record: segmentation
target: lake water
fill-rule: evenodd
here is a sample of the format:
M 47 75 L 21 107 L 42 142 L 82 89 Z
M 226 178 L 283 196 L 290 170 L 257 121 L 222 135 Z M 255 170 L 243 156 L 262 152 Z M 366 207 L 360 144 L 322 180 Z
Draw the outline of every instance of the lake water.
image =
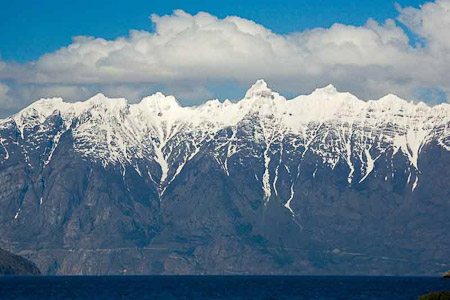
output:
M 162 299 L 252 299 L 257 300 L 281 299 L 285 300 L 292 299 L 310 300 L 314 299 L 333 300 L 373 299 L 380 300 L 405 300 L 418 299 L 419 295 L 438 290 L 450 290 L 450 281 L 437 278 L 397 277 L 315 277 L 293 276 L 111 276 L 91 277 L 87 276 L 71 277 L 53 277 L 40 276 L 36 277 L 0 277 L 0 299 L 31 299 L 48 300 L 77 299 L 90 300 L 103 299 L 107 300 L 124 299 Z

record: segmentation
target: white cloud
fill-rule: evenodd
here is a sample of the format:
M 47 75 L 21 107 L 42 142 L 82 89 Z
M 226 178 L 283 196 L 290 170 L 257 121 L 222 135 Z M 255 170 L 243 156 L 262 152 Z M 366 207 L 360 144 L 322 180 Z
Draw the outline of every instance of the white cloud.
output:
M 6 98 L 7 97 L 7 93 L 9 89 L 9 87 L 7 85 L 0 83 L 0 101 Z
M 438 0 L 435 2 L 430 2 L 422 5 L 420 9 L 409 7 L 404 8 L 398 7 L 400 13 L 398 20 L 404 24 L 417 34 L 426 39 L 429 43 L 428 48 L 433 51 L 444 50 L 450 49 L 450 35 L 449 31 L 450 25 L 450 1 L 446 0 Z
M 1 108 L 5 110 L 7 110 L 13 108 L 14 108 L 14 102 L 9 95 L 10 90 L 9 86 L 1 82 L 0 83 L 0 100 Z
M 177 10 L 171 15 L 162 16 L 152 15 L 151 20 L 156 28 L 154 32 L 131 30 L 128 36 L 110 40 L 88 37 L 75 37 L 71 44 L 55 52 L 45 54 L 36 61 L 22 65 L 0 62 L 0 80 L 8 81 L 17 99 L 28 93 L 25 102 L 40 95 L 65 95 L 70 99 L 81 98 L 97 89 L 108 91 L 113 96 L 139 97 L 158 88 L 173 93 L 180 98 L 188 98 L 222 96 L 210 91 L 208 87 L 233 82 L 240 86 L 247 85 L 259 78 L 264 78 L 280 92 L 293 93 L 302 93 L 310 91 L 316 87 L 332 83 L 342 90 L 348 90 L 363 98 L 376 98 L 388 93 L 396 93 L 402 97 L 417 98 L 427 93 L 435 95 L 435 91 L 441 91 L 450 98 L 450 83 L 447 79 L 450 69 L 450 0 L 439 0 L 423 4 L 420 8 L 397 7 L 399 14 L 397 20 L 422 39 L 424 43 L 412 45 L 407 34 L 396 21 L 389 19 L 380 24 L 370 18 L 363 27 L 335 24 L 329 28 L 319 28 L 283 35 L 277 34 L 253 21 L 233 16 L 221 19 L 204 12 L 193 15 Z M 20 88 L 27 92 L 16 91 Z

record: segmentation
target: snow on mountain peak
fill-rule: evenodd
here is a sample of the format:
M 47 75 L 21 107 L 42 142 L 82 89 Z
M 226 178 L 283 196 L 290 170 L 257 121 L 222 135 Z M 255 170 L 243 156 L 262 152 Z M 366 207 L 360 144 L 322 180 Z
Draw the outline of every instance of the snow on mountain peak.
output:
M 330 84 L 326 86 L 321 88 L 317 88 L 313 93 L 314 94 L 321 94 L 334 95 L 338 93 L 337 89 L 336 88 L 333 84 Z
M 25 115 L 29 114 L 33 112 L 38 114 L 47 115 L 51 114 L 55 109 L 60 109 L 62 105 L 64 105 L 63 99 L 61 98 L 43 98 L 36 101 L 27 107 L 22 110 L 17 114 L 15 115 Z
M 378 100 L 364 101 L 349 93 L 338 92 L 332 84 L 315 90 L 309 95 L 301 95 L 289 101 L 270 89 L 264 80 L 257 80 L 246 93 L 244 100 L 236 102 L 212 100 L 198 106 L 188 107 L 182 107 L 173 96 L 167 96 L 159 92 L 144 98 L 139 103 L 129 104 L 125 98 L 109 98 L 100 93 L 84 101 L 69 103 L 60 98 L 42 99 L 35 102 L 12 117 L 19 124 L 25 123 L 28 118 L 28 127 L 41 123 L 55 111 L 59 111 L 63 118 L 69 120 L 80 116 L 88 111 L 95 110 L 97 115 L 128 115 L 132 118 L 137 117 L 142 122 L 155 124 L 180 122 L 197 126 L 203 123 L 216 124 L 215 126 L 233 126 L 248 114 L 257 112 L 262 116 L 276 115 L 291 128 L 295 128 L 311 121 L 318 121 L 344 115 L 351 118 L 369 109 L 378 114 L 388 110 L 392 113 L 406 111 L 411 112 L 434 110 L 444 117 L 450 109 L 447 104 L 438 107 L 429 107 L 424 104 L 417 105 L 390 94 Z
M 355 168 L 351 160 L 351 146 L 355 148 L 360 158 L 366 160 L 361 169 L 364 174 L 363 181 L 373 168 L 373 163 L 376 159 L 369 151 L 386 151 L 391 148 L 396 152 L 400 151 L 407 156 L 414 168 L 418 169 L 418 154 L 431 135 L 437 134 L 437 142 L 450 151 L 447 141 L 450 118 L 450 105 L 444 104 L 434 107 L 408 102 L 392 94 L 375 101 L 363 101 L 349 93 L 338 92 L 332 84 L 308 94 L 289 100 L 272 91 L 264 80 L 259 80 L 247 91 L 244 100 L 238 102 L 211 100 L 198 106 L 186 107 L 180 105 L 174 97 L 159 93 L 143 98 L 139 103 L 129 104 L 125 98 L 109 98 L 102 94 L 98 94 L 85 101 L 70 103 L 64 102 L 61 98 L 41 99 L 6 120 L 12 128 L 16 127 L 21 134 L 23 144 L 35 132 L 46 132 L 54 127 L 47 119 L 57 111 L 64 124 L 53 138 L 52 153 L 63 133 L 70 129 L 73 136 L 75 150 L 84 156 L 99 160 L 105 165 L 112 163 L 135 164 L 137 158 L 151 160 L 159 164 L 161 171 L 158 177 L 150 179 L 160 183 L 162 191 L 179 173 L 186 162 L 193 158 L 206 141 L 217 139 L 222 143 L 217 149 L 228 150 L 225 161 L 238 149 L 236 131 L 239 126 L 255 129 L 246 131 L 251 139 L 265 147 L 264 156 L 267 171 L 270 163 L 271 144 L 276 144 L 287 135 L 294 136 L 296 141 L 304 141 L 306 149 L 319 134 L 323 134 L 320 147 L 314 150 L 332 167 L 342 158 L 347 162 L 351 171 L 347 181 L 352 182 Z M 266 172 L 263 179 L 266 196 L 270 194 L 269 182 L 270 174 Z M 223 128 L 229 133 L 216 136 Z M 139 173 L 148 172 L 133 165 Z M 329 134 L 337 136 L 332 139 L 326 139 Z M 224 169 L 228 172 L 226 162 L 222 162 Z M 52 158 L 50 153 L 45 163 Z M 292 146 L 299 147 L 294 140 Z M 353 146 L 351 140 L 358 144 Z
M 181 107 L 178 102 L 174 96 L 167 96 L 161 93 L 162 92 L 158 92 L 150 96 L 144 97 L 138 105 L 147 107 L 159 112 L 166 111 L 173 108 L 179 108 Z
M 27 107 L 15 114 L 11 117 L 16 124 L 22 136 L 25 128 L 30 128 L 39 124 L 42 124 L 49 116 L 55 112 L 55 110 L 61 111 L 63 108 L 65 103 L 64 103 L 62 98 L 43 98 L 36 101 Z
M 331 83 L 330 85 L 320 88 L 315 89 L 310 95 L 304 96 L 303 95 L 296 98 L 297 99 L 303 99 L 307 98 L 310 101 L 320 101 L 318 102 L 326 101 L 327 106 L 336 106 L 336 108 L 343 106 L 352 106 L 357 105 L 365 103 L 352 94 L 347 92 L 339 92 Z
M 379 105 L 387 106 L 398 109 L 413 103 L 411 101 L 411 103 L 393 94 L 389 94 L 385 96 L 376 101 Z
M 104 95 L 105 94 L 99 93 L 98 93 L 84 102 L 81 106 L 98 107 L 106 107 L 110 109 L 119 109 L 119 110 L 127 106 L 128 104 L 127 100 L 124 98 L 109 98 Z
M 257 98 L 261 97 L 262 98 L 268 98 L 272 96 L 272 91 L 268 86 L 266 82 L 262 79 L 259 79 L 252 85 L 250 89 L 248 89 L 245 95 L 245 99 Z

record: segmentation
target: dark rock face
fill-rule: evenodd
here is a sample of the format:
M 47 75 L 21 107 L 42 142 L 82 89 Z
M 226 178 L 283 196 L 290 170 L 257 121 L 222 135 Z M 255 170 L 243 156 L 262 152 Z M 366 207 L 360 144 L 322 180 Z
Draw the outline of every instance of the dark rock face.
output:
M 404 275 L 440 274 L 450 266 L 450 218 L 450 144 L 446 131 L 450 123 L 433 116 L 429 117 L 413 104 L 403 104 L 387 122 L 372 116 L 374 110 L 370 106 L 351 124 L 345 118 L 347 111 L 324 121 L 309 120 L 301 130 L 288 130 L 275 111 L 265 112 L 265 107 L 250 111 L 234 124 L 217 127 L 214 123 L 189 126 L 182 122 L 169 124 L 170 119 L 140 127 L 145 120 L 134 114 L 132 106 L 124 105 L 111 108 L 111 103 L 95 102 L 80 112 L 70 113 L 59 107 L 51 107 L 46 114 L 41 107 L 35 107 L 2 122 L 0 128 L 0 245 L 33 259 L 45 274 L 118 274 L 126 270 L 128 274 L 377 274 Z M 178 110 L 170 108 L 145 117 L 157 121 Z M 405 137 L 425 129 L 427 135 L 415 144 Z M 271 99 L 257 99 L 272 108 Z M 294 111 L 279 116 L 297 118 Z M 439 119 L 433 125 L 427 124 L 433 118 Z M 390 111 L 382 106 L 380 115 Z
M 39 275 L 40 271 L 39 270 L 34 263 L 22 257 L 8 252 L 4 250 L 0 249 L 0 275 Z

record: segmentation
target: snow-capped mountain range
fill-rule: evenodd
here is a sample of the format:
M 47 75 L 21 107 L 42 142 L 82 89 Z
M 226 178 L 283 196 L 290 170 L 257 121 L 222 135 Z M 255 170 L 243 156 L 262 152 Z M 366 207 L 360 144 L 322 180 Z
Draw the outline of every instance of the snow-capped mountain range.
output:
M 139 198 L 154 204 L 149 210 L 151 225 L 145 224 L 142 235 L 147 238 L 146 248 L 163 235 L 164 245 L 171 239 L 164 236 L 165 229 L 179 212 L 165 212 L 164 205 L 175 211 L 178 206 L 171 202 L 183 202 L 184 196 L 198 199 L 195 206 L 181 209 L 196 209 L 198 202 L 229 198 L 215 195 L 217 189 L 234 189 L 251 206 L 250 230 L 248 234 L 260 236 L 273 247 L 286 247 L 287 241 L 275 242 L 276 235 L 300 235 L 308 226 L 305 215 L 310 215 L 311 226 L 317 222 L 304 199 L 318 197 L 324 201 L 354 198 L 350 215 L 358 215 L 370 194 L 383 192 L 382 198 L 392 198 L 401 207 L 400 202 L 421 201 L 426 198 L 419 190 L 430 195 L 428 182 L 437 176 L 446 178 L 441 170 L 450 156 L 450 104 L 442 104 L 431 107 L 423 103 L 414 104 L 390 94 L 378 100 L 363 101 L 351 94 L 338 92 L 332 85 L 315 90 L 312 94 L 288 100 L 270 89 L 263 80 L 258 80 L 247 92 L 244 99 L 236 102 L 212 100 L 196 107 L 182 107 L 174 97 L 157 93 L 131 105 L 124 98 L 111 99 L 99 94 L 83 102 L 69 103 L 60 98 L 40 99 L 13 116 L 0 120 L 0 172 L 4 185 L 0 203 L 5 209 L 0 219 L 2 226 L 10 232 L 2 243 L 23 251 L 30 251 L 30 245 L 16 245 L 17 238 L 26 235 L 19 226 L 32 217 L 38 227 L 51 225 L 56 227 L 46 234 L 58 232 L 58 248 L 78 249 L 77 243 L 90 238 L 87 233 L 105 227 L 112 216 L 110 205 L 126 194 L 133 211 L 116 213 L 138 223 L 134 204 Z M 94 171 L 102 177 L 113 178 L 122 196 L 105 191 L 94 196 L 85 193 L 96 186 L 101 177 L 91 178 L 89 174 Z M 271 218 L 284 224 L 281 229 L 267 228 L 256 220 L 267 217 L 267 210 L 277 211 Z M 75 184 L 59 182 L 61 174 L 69 168 L 77 170 Z M 89 210 L 102 198 L 101 216 L 73 211 L 81 209 Z M 161 262 L 166 273 L 178 273 L 179 267 L 167 258 Z M 110 239 L 102 243 L 110 249 L 124 248 L 122 234 L 119 242 Z M 426 152 L 438 161 L 431 171 L 422 158 Z M 196 176 L 199 172 L 208 178 L 215 177 L 214 184 L 203 186 Z M 199 264 L 207 271 L 223 272 L 223 267 L 207 267 L 202 253 Z M 48 272 L 78 273 L 73 266 L 65 269 L 60 266 Z M 444 199 L 437 207 L 449 214 L 449 201 Z M 14 181 L 15 173 L 23 175 L 23 183 Z M 92 273 L 92 267 L 79 269 L 81 273 Z M 56 259 L 54 254 L 50 260 L 67 261 L 67 255 Z M 302 268 L 289 266 L 289 272 L 298 272 Z M 185 217 L 181 227 L 192 221 L 191 217 Z M 291 241 L 297 248 L 302 242 L 296 238 Z M 33 241 L 44 248 L 42 237 Z M 47 258 L 42 261 L 44 268 L 51 264 Z M 386 218 L 391 212 L 384 210 L 380 217 Z M 93 225 L 104 217 L 103 226 Z M 208 209 L 209 219 L 217 217 Z M 241 216 L 246 215 L 239 208 L 235 208 Z M 271 202 L 285 211 L 280 213 Z M 142 266 L 138 264 L 131 268 L 136 271 Z M 215 238 L 210 247 L 218 247 Z M 89 231 L 79 224 L 89 224 Z M 441 247 L 449 250 L 448 242 Z M 100 266 L 95 272 L 105 272 Z M 131 244 L 141 239 L 136 237 Z

